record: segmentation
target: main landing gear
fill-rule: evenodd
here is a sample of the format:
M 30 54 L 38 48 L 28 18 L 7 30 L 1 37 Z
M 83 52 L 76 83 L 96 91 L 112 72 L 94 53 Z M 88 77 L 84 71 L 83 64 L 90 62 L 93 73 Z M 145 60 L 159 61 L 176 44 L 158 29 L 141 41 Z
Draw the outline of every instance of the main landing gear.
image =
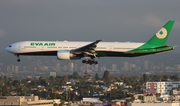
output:
M 89 59 L 87 60 L 82 60 L 82 64 L 83 63 L 91 65 L 94 64 L 98 64 L 98 62 L 93 60 L 92 58 L 91 60 Z
M 17 59 L 17 62 L 20 62 L 20 59 Z
M 18 57 L 17 62 L 20 62 L 20 59 L 18 54 L 17 57 L 17 59 Z

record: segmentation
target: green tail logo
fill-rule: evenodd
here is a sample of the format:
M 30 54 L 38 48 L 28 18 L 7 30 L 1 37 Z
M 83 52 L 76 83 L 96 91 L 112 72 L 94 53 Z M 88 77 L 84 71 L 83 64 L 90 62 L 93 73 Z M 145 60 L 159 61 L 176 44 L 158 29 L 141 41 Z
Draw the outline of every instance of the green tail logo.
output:
M 156 34 L 157 38 L 162 39 L 164 39 L 167 35 L 167 31 L 164 27 L 160 29 Z
M 167 22 L 154 36 L 149 40 L 145 43 L 139 47 L 130 51 L 130 52 L 134 52 L 145 53 L 143 52 L 150 53 L 150 52 L 155 53 L 165 51 L 172 50 L 173 48 L 173 46 L 167 46 L 166 43 L 171 31 L 174 24 L 174 22 L 175 21 L 171 20 Z
M 145 43 L 145 44 L 157 46 L 162 46 L 166 45 L 166 43 L 171 31 L 174 24 L 174 22 L 175 21 L 171 20 L 169 21 L 155 34 L 150 40 Z

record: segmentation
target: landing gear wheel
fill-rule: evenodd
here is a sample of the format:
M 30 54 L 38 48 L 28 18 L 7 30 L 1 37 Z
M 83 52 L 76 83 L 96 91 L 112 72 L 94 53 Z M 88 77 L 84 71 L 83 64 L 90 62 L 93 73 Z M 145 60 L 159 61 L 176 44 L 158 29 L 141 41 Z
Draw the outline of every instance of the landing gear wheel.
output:
M 82 63 L 86 63 L 86 60 L 82 60 Z
M 20 62 L 20 59 L 17 59 L 17 62 Z
M 94 61 L 94 64 L 98 64 L 98 62 L 96 61 Z
M 21 62 L 20 61 L 19 55 L 15 55 L 17 56 L 17 62 Z
M 92 65 L 93 63 L 93 61 L 89 61 L 89 65 Z
M 93 60 L 95 59 L 89 59 L 87 60 L 82 60 L 82 63 L 89 64 L 90 65 L 95 64 L 95 65 L 99 63 L 96 61 Z

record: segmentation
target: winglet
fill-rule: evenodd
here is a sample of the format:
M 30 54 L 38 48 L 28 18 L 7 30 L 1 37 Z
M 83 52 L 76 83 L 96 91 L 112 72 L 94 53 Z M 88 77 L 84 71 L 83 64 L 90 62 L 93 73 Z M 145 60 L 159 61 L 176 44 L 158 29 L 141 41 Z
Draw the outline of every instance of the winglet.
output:
M 96 44 L 100 42 L 101 41 L 103 40 L 96 40 L 95 43 Z
M 101 40 L 96 40 L 96 42 L 99 42 L 103 40 Z

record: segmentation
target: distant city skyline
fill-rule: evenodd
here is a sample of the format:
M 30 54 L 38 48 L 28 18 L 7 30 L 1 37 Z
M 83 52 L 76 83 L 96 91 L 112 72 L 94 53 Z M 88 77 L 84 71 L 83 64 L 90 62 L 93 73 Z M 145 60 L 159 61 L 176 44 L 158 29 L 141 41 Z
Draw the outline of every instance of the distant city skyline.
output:
M 79 61 L 62 61 L 58 60 L 55 58 L 48 58 L 40 57 L 42 58 L 32 57 L 25 57 L 23 58 L 21 63 L 8 59 L 7 59 L 6 63 L 4 60 L 0 60 L 0 75 L 9 77 L 20 78 L 20 76 L 24 78 L 28 76 L 35 77 L 35 76 L 39 76 L 48 77 L 52 75 L 56 76 L 69 75 L 76 71 L 81 75 L 86 71 L 90 74 L 94 76 L 97 72 L 101 78 L 104 71 L 107 70 L 112 74 L 110 75 L 117 76 L 123 74 L 132 76 L 133 75 L 137 75 L 141 76 L 143 73 L 152 74 L 162 74 L 175 75 L 173 74 L 179 75 L 180 73 L 180 57 L 178 57 L 180 53 L 164 53 L 162 54 L 158 54 L 151 56 L 146 56 L 135 58 L 114 58 L 108 59 L 110 58 L 105 58 L 99 59 L 99 64 L 97 65 L 89 65 L 83 64 Z M 4 55 L 3 57 L 8 57 Z M 1 56 L 0 54 L 0 58 L 2 58 Z

